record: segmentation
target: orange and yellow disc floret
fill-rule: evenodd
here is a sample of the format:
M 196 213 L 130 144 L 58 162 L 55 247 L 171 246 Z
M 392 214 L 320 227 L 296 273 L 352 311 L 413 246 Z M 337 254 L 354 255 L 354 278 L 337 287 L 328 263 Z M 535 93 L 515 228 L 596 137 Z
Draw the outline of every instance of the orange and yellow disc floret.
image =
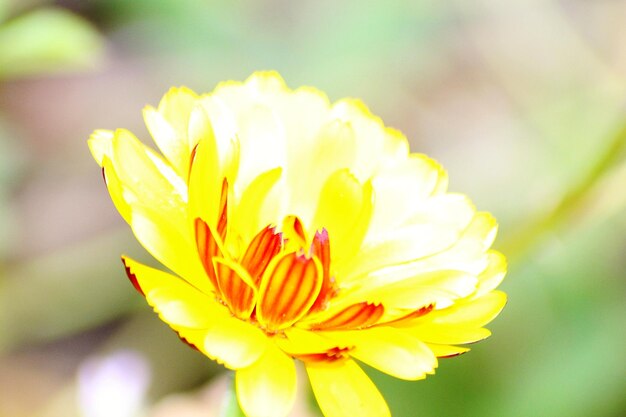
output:
M 256 73 L 244 83 L 223 83 L 211 94 L 200 96 L 185 88 L 171 89 L 157 109 L 149 107 L 143 113 L 149 130 L 164 157 L 141 143 L 129 131 L 95 131 L 90 140 L 91 151 L 102 168 L 113 203 L 143 246 L 174 274 L 164 272 L 123 257 L 129 279 L 165 322 L 188 344 L 235 371 L 237 395 L 245 414 L 252 417 L 287 416 L 295 397 L 296 375 L 294 359 L 303 362 L 317 400 L 325 416 L 389 416 L 387 404 L 355 359 L 401 379 L 418 380 L 435 371 L 438 358 L 455 356 L 470 350 L 463 346 L 489 336 L 485 327 L 503 308 L 507 296 L 494 290 L 506 273 L 505 257 L 490 248 L 498 226 L 490 214 L 477 211 L 466 196 L 447 192 L 447 174 L 435 161 L 421 154 L 409 154 L 407 140 L 398 132 L 386 127 L 357 100 L 343 100 L 332 105 L 322 93 L 312 88 L 288 89 L 276 73 Z

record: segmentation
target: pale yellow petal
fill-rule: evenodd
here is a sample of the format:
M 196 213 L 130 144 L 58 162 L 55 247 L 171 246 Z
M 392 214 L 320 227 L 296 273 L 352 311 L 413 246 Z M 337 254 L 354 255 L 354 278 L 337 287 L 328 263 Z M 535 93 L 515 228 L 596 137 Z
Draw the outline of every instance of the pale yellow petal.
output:
M 473 343 L 485 339 L 491 335 L 490 331 L 484 328 L 469 327 L 462 325 L 456 325 L 425 323 L 409 328 L 405 328 L 408 332 L 423 341 L 428 343 L 441 344 L 464 344 Z
M 392 252 L 395 243 L 382 243 L 380 248 L 375 245 L 369 247 L 364 247 L 362 252 L 348 265 L 342 268 L 342 275 L 347 279 L 358 278 L 368 270 L 380 280 L 387 279 L 391 281 L 412 277 L 424 272 L 431 272 L 439 270 L 459 270 L 477 276 L 489 266 L 489 257 L 487 252 L 495 236 L 497 229 L 497 224 L 494 218 L 489 213 L 477 212 L 466 228 L 457 234 L 453 229 L 432 225 L 428 225 L 420 232 L 421 226 L 412 226 L 406 230 L 407 239 L 411 239 L 411 230 L 416 233 L 421 233 L 412 237 L 417 241 L 416 246 L 407 246 L 399 249 L 401 253 Z M 411 248 L 422 251 L 420 256 L 416 259 L 383 268 L 391 259 L 396 261 L 402 256 L 411 254 Z M 373 259 L 374 254 L 379 254 L 386 262 L 377 262 L 380 266 L 376 267 L 377 259 Z M 425 236 L 430 236 L 432 247 L 424 240 L 420 239 Z M 391 253 L 390 257 L 386 258 L 385 253 Z M 422 242 L 422 246 L 417 246 L 418 242 Z M 407 240 L 407 245 L 411 243 Z
M 461 271 L 433 271 L 435 272 L 424 273 L 392 283 L 371 279 L 363 281 L 363 291 L 357 293 L 364 299 L 372 303 L 381 303 L 389 308 L 398 309 L 416 309 L 434 303 L 439 309 L 452 304 L 454 300 L 469 296 L 474 292 L 478 281 L 476 277 Z
M 315 397 L 325 417 L 386 417 L 390 416 L 390 411 L 384 399 L 374 384 L 361 368 L 352 360 L 341 360 L 331 363 L 306 363 L 306 368 Z
M 367 236 L 374 239 L 381 234 L 402 224 L 411 214 L 414 210 L 421 207 L 435 191 L 441 176 L 445 174 L 442 167 L 435 161 L 422 154 L 413 154 L 408 157 L 400 159 L 393 165 L 375 175 L 372 180 L 376 198 L 371 227 Z
M 165 322 L 175 328 L 184 327 L 199 329 L 207 328 L 224 319 L 230 317 L 227 309 L 222 305 L 216 302 L 214 297 L 206 295 L 188 283 L 173 275 L 147 266 L 127 257 L 122 257 L 129 278 L 135 287 L 144 294 L 148 302 Z
M 471 349 L 463 347 L 451 345 L 435 344 L 426 344 L 433 353 L 437 358 L 449 358 L 463 354 L 469 351 Z
M 147 148 L 131 133 L 120 128 L 115 133 L 112 143 L 113 154 L 111 160 L 117 174 L 125 189 L 131 191 L 133 196 L 143 204 L 157 210 L 165 215 L 171 216 L 173 220 L 180 219 L 182 226 L 184 222 L 184 200 L 176 188 L 158 169 L 147 152 Z M 134 203 L 127 198 L 127 203 Z
M 113 167 L 113 165 L 108 156 L 103 156 L 102 165 L 105 182 L 114 205 L 124 220 L 130 224 L 131 220 L 131 209 L 130 207 L 124 198 L 124 191 L 123 186 Z
M 105 156 L 111 158 L 113 152 L 112 147 L 112 141 L 114 136 L 114 132 L 107 130 L 95 130 L 89 138 L 88 143 L 91 153 L 93 157 L 100 166 L 103 166 L 103 160 Z
M 413 262 L 442 252 L 449 248 L 459 239 L 461 231 L 442 225 L 423 223 L 409 226 L 395 230 L 379 241 L 364 245 L 359 253 L 345 265 L 340 266 L 346 280 L 358 278 L 364 274 L 391 266 Z M 420 271 L 411 270 L 408 274 L 415 275 Z
M 198 97 L 194 92 L 185 87 L 170 88 L 161 100 L 157 110 L 149 106 L 144 109 L 144 119 L 147 127 L 156 144 L 178 174 L 184 179 L 187 174 L 190 154 L 192 149 L 188 136 L 188 128 L 190 115 Z
M 213 228 L 215 228 L 218 220 L 218 215 L 222 185 L 222 179 L 220 175 L 219 157 L 215 142 L 209 138 L 200 140 L 196 146 L 189 177 L 189 201 L 188 205 L 189 215 L 189 224 L 191 228 L 198 217 L 203 220 Z
M 275 199 L 271 201 L 267 201 L 268 196 L 273 187 L 276 185 L 282 174 L 282 168 L 279 167 L 265 172 L 256 177 L 244 191 L 235 210 L 233 221 L 235 224 L 235 228 L 245 241 L 249 241 L 264 227 L 268 226 L 277 218 L 276 211 L 279 210 L 278 203 Z M 267 202 L 270 207 L 264 207 Z
M 336 347 L 347 347 L 352 345 L 342 346 L 338 346 L 337 342 L 334 341 L 320 335 L 319 333 L 301 329 L 296 327 L 285 329 L 285 338 L 277 338 L 276 341 L 279 347 L 290 354 L 297 355 L 312 354 L 324 352 L 328 351 Z
M 212 293 L 213 288 L 205 273 L 199 257 L 195 243 L 186 228 L 178 227 L 179 221 L 172 222 L 170 218 L 165 217 L 160 213 L 146 207 L 135 204 L 132 205 L 131 224 L 133 232 L 138 240 L 147 251 L 161 263 L 194 286 L 207 294 Z
M 285 133 L 281 121 L 271 107 L 251 102 L 247 108 L 243 108 L 238 114 L 237 121 L 239 129 L 237 137 L 241 146 L 238 179 L 237 184 L 243 188 L 256 178 L 259 173 L 283 166 L 286 158 Z
M 487 253 L 488 259 L 488 266 L 478 277 L 479 281 L 477 291 L 473 298 L 480 297 L 496 288 L 500 284 L 507 272 L 507 261 L 502 253 L 495 251 L 490 251 Z
M 216 360 L 231 369 L 240 369 L 249 366 L 257 361 L 264 353 L 268 346 L 268 338 L 258 327 L 230 316 L 222 319 L 206 330 L 206 335 L 204 341 L 204 350 L 209 357 Z
M 257 361 L 248 367 L 237 370 L 236 375 L 236 386 L 237 396 L 242 409 L 247 417 L 282 417 L 287 415 L 294 406 L 296 391 L 296 371 L 294 361 L 275 346 L 271 345 Z
M 164 116 L 151 106 L 146 106 L 143 111 L 144 120 L 149 132 L 157 145 L 163 154 L 177 173 L 183 178 L 186 173 L 189 162 L 190 152 L 189 142 L 186 135 L 182 136 L 165 118 Z
M 424 317 L 424 320 L 428 319 L 433 325 L 462 325 L 470 327 L 481 327 L 492 321 L 500 312 L 505 306 L 507 299 L 506 294 L 500 291 L 493 291 L 478 298 L 467 301 L 461 301 L 446 309 L 434 311 L 430 317 Z
M 326 337 L 337 342 L 340 346 L 351 345 L 355 347 L 349 352 L 351 356 L 383 372 L 398 378 L 409 380 L 416 380 L 425 378 L 427 374 L 432 374 L 437 366 L 437 361 L 435 355 L 422 341 L 404 331 L 389 327 L 376 327 L 368 329 L 353 331 L 329 331 L 324 333 Z
M 336 119 L 350 123 L 358 139 L 355 160 L 351 168 L 359 180 L 365 181 L 378 171 L 387 155 L 384 153 L 387 149 L 385 145 L 386 139 L 386 134 L 384 125 L 380 119 L 372 114 L 365 104 L 361 101 L 356 99 L 343 99 L 333 104 L 331 111 L 331 116 Z
M 359 249 L 367 230 L 371 215 L 373 204 L 373 197 L 371 183 L 361 184 L 347 169 L 337 171 L 329 177 L 322 189 L 311 229 L 308 233 L 313 236 L 317 230 L 326 229 L 330 237 L 331 257 L 333 261 L 339 263 L 345 259 L 350 259 Z

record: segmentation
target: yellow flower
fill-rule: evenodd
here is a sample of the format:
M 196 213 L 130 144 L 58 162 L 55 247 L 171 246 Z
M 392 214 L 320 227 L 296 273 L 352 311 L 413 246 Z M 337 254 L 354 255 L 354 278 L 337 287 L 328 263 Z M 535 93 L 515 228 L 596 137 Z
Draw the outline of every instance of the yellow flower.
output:
M 386 402 L 355 359 L 396 377 L 408 380 L 420 380 L 437 368 L 437 358 L 454 356 L 468 351 L 463 345 L 483 339 L 491 333 L 483 327 L 501 311 L 507 297 L 494 289 L 505 275 L 506 263 L 503 255 L 490 249 L 498 225 L 489 213 L 477 212 L 466 196 L 447 192 L 447 175 L 440 165 L 425 155 L 409 153 L 407 139 L 399 132 L 387 127 L 358 100 L 344 99 L 332 104 L 322 92 L 307 86 L 291 91 L 276 72 L 257 72 L 244 82 L 223 82 L 210 94 L 198 95 L 186 88 L 172 88 L 156 108 L 144 108 L 145 123 L 162 155 L 144 145 L 127 130 L 95 131 L 88 142 L 94 157 L 102 167 L 111 199 L 142 245 L 173 274 L 154 269 L 123 256 L 129 280 L 161 317 L 185 342 L 236 372 L 236 390 L 242 410 L 250 417 L 284 417 L 293 406 L 296 383 L 295 359 L 304 363 L 317 401 L 326 416 L 390 416 Z

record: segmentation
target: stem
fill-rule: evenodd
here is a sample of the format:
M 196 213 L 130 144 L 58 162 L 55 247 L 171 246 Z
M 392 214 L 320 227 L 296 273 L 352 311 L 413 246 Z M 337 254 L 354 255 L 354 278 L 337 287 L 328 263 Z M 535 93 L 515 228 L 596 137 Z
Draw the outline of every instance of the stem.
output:
M 234 372 L 229 372 L 230 383 L 228 384 L 228 388 L 225 394 L 225 397 L 222 404 L 222 408 L 220 413 L 220 417 L 246 417 L 239 405 L 237 400 L 235 384 Z
M 616 133 L 605 150 L 586 176 L 568 192 L 564 196 L 560 202 L 554 209 L 520 229 L 500 245 L 503 252 L 513 258 L 521 258 L 547 231 L 555 229 L 568 219 L 584 201 L 588 193 L 603 175 L 617 163 L 626 149 L 626 123 Z

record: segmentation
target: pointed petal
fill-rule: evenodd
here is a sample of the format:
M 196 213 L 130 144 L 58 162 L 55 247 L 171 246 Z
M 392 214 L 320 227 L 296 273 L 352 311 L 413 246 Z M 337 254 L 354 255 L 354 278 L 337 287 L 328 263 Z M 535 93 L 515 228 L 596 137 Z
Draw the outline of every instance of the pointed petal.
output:
M 171 221 L 177 221 L 183 226 L 185 217 L 184 211 L 185 203 L 178 189 L 161 173 L 148 154 L 147 147 L 140 142 L 132 133 L 118 128 L 112 141 L 112 149 L 113 153 L 111 159 L 114 168 L 125 189 L 130 190 L 139 202 L 153 209 L 171 216 Z M 127 199 L 128 204 L 134 202 Z
M 434 304 L 441 308 L 451 305 L 453 301 L 470 295 L 476 290 L 477 278 L 473 275 L 458 271 L 435 271 L 421 274 L 414 277 L 391 283 L 382 282 L 374 278 L 362 281 L 367 292 L 361 297 L 373 303 L 381 303 L 390 308 L 399 309 L 416 309 L 430 304 Z
M 488 329 L 482 328 L 469 327 L 461 325 L 450 325 L 427 323 L 404 329 L 414 336 L 427 343 L 440 344 L 467 344 L 476 342 L 484 339 L 492 335 Z
M 216 147 L 215 142 L 208 140 L 201 140 L 194 149 L 189 175 L 189 216 L 194 222 L 198 217 L 214 228 L 217 226 L 217 220 L 219 215 L 220 199 L 222 184 L 222 178 L 220 174 L 219 158 Z
M 394 165 L 376 174 L 372 181 L 376 196 L 376 204 L 373 212 L 371 228 L 369 232 L 372 236 L 376 236 L 403 223 L 410 215 L 413 210 L 425 201 L 432 195 L 436 187 L 438 180 L 445 172 L 437 162 L 422 154 L 413 154 L 409 157 L 402 159 Z
M 271 220 L 276 218 L 277 207 L 269 202 L 271 207 L 264 207 L 268 195 L 282 175 L 282 168 L 280 167 L 267 171 L 257 176 L 244 191 L 237 206 L 234 220 L 237 229 L 245 240 L 252 238 L 261 228 L 271 223 Z
M 158 147 L 177 173 L 183 178 L 187 173 L 187 168 L 191 151 L 186 135 L 182 137 L 165 118 L 164 116 L 151 106 L 146 106 L 143 111 L 143 115 L 145 123 L 151 135 Z
M 371 417 L 390 417 L 390 412 L 384 399 L 374 384 L 361 368 L 352 360 L 341 360 L 329 363 L 306 363 L 306 367 L 315 397 L 325 417 L 344 417 L 348 416 Z
M 296 391 L 296 370 L 294 360 L 286 355 L 275 346 L 270 346 L 258 361 L 248 367 L 238 370 L 236 374 L 236 386 L 237 396 L 242 409 L 247 417 L 282 417 L 287 415 L 294 406 Z
M 488 259 L 488 266 L 478 277 L 478 287 L 474 298 L 480 297 L 496 288 L 500 284 L 507 272 L 507 261 L 502 253 L 492 250 L 487 253 Z
M 266 227 L 259 232 L 248 246 L 241 260 L 241 264 L 249 273 L 255 286 L 259 284 L 264 273 L 272 259 L 280 252 L 282 244 L 281 234 L 277 233 L 274 227 Z
M 313 354 L 322 352 L 326 352 L 338 347 L 336 342 L 322 336 L 317 332 L 302 329 L 295 327 L 292 327 L 285 329 L 285 338 L 277 338 L 275 339 L 278 346 L 284 351 L 292 355 L 300 355 Z
M 111 158 L 113 152 L 112 149 L 112 140 L 114 136 L 114 132 L 107 130 L 95 130 L 90 136 L 88 140 L 88 145 L 90 150 L 93 157 L 96 161 L 102 168 L 103 164 L 103 160 L 105 156 Z
M 147 127 L 156 144 L 175 170 L 182 178 L 186 178 L 192 146 L 191 147 L 187 135 L 190 115 L 197 98 L 196 94 L 187 87 L 171 88 L 161 100 L 157 110 L 148 105 L 144 110 L 144 119 Z
M 337 171 L 329 177 L 322 189 L 313 222 L 313 227 L 317 230 L 326 229 L 333 242 L 331 256 L 338 262 L 349 257 L 358 251 L 365 235 L 369 224 L 373 205 L 372 198 L 372 187 L 370 181 L 362 185 L 346 168 Z
M 223 245 L 210 228 L 203 220 L 196 218 L 195 223 L 195 236 L 198 253 L 202 264 L 216 294 L 221 295 L 214 264 L 212 259 L 217 256 L 223 256 L 224 251 L 222 247 Z
M 229 313 L 226 308 L 215 301 L 213 297 L 208 296 L 177 277 L 162 271 L 144 265 L 127 257 L 122 257 L 129 278 L 137 290 L 144 294 L 148 302 L 164 321 L 175 328 L 179 326 L 198 329 L 206 328 L 212 326 L 215 322 L 228 317 Z
M 434 354 L 438 358 L 449 358 L 463 354 L 469 351 L 471 349 L 463 347 L 451 345 L 431 344 L 426 344 L 428 347 Z
M 177 223 L 172 224 L 172 219 L 163 217 L 163 213 L 158 213 L 154 210 L 136 204 L 131 206 L 132 210 L 131 219 L 131 226 L 134 234 L 143 247 L 156 259 L 186 281 L 207 294 L 212 294 L 213 287 L 205 274 L 196 250 L 196 246 L 189 235 L 185 234 L 185 228 L 178 227 Z
M 256 298 L 256 289 L 252 280 L 248 273 L 242 266 L 235 262 L 222 258 L 214 257 L 213 260 L 218 283 L 220 291 L 223 301 L 226 302 L 235 316 L 244 319 L 249 318 L 255 306 Z
M 349 306 L 323 321 L 318 323 L 311 324 L 311 328 L 317 330 L 340 330 L 366 328 L 377 323 L 384 313 L 384 306 L 379 304 L 376 305 L 364 302 Z
M 268 338 L 260 329 L 253 325 L 230 316 L 222 319 L 213 326 L 206 330 L 206 335 L 204 341 L 204 350 L 209 357 L 216 360 L 231 369 L 240 369 L 249 366 L 257 361 L 264 353 L 268 346 Z
M 311 309 L 313 311 L 321 310 L 326 308 L 329 300 L 334 294 L 336 290 L 334 280 L 331 276 L 330 268 L 331 262 L 331 254 L 329 237 L 326 229 L 316 232 L 311 247 L 311 253 L 318 258 L 322 266 L 323 278 L 322 286 L 319 294 L 314 304 Z
M 481 327 L 492 321 L 500 312 L 505 306 L 507 299 L 506 294 L 500 291 L 493 291 L 476 299 L 459 302 L 448 308 L 436 311 L 428 318 L 433 324 L 456 325 L 462 325 L 470 327 Z
M 435 355 L 425 344 L 415 337 L 400 330 L 388 327 L 375 327 L 366 330 L 352 331 L 324 332 L 325 336 L 341 345 L 351 343 L 354 347 L 350 352 L 351 356 L 383 372 L 398 378 L 409 380 L 416 380 L 425 378 L 426 374 L 432 374 L 437 366 L 437 361 Z
M 282 329 L 290 326 L 306 314 L 315 300 L 320 290 L 322 283 L 322 277 L 321 266 L 316 258 L 310 258 L 294 253 L 287 253 L 275 257 L 266 271 L 262 279 L 259 294 L 257 309 L 257 317 L 260 323 L 271 331 Z
M 124 198 L 124 191 L 123 186 L 113 167 L 113 164 L 107 156 L 103 156 L 102 163 L 103 174 L 107 188 L 115 207 L 126 222 L 130 224 L 131 220 L 131 209 L 130 207 Z

